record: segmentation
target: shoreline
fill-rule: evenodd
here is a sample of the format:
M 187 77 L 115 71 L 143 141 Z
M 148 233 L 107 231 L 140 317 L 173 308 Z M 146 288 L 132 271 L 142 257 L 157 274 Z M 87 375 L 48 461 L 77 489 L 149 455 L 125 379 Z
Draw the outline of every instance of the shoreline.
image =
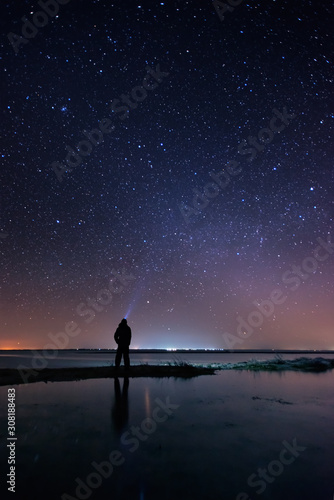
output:
M 153 377 L 157 378 L 162 377 L 189 378 L 201 375 L 213 375 L 216 370 L 210 367 L 199 367 L 185 364 L 187 365 L 136 365 L 132 366 L 127 370 L 122 366 L 118 368 L 114 366 L 90 367 L 47 368 L 39 370 L 30 369 L 22 370 L 22 374 L 19 369 L 0 369 L 0 386 L 9 385 L 18 385 L 27 383 L 46 382 L 76 381 L 81 380 L 101 378 L 110 378 L 127 377 L 131 378 L 138 377 Z
M 302 357 L 291 360 L 284 360 L 280 358 L 269 360 L 252 360 L 235 363 L 213 363 L 205 366 L 201 365 L 195 365 L 181 362 L 177 364 L 154 365 L 144 364 L 131 366 L 127 371 L 124 366 L 117 368 L 115 366 L 87 367 L 45 368 L 40 370 L 28 369 L 20 370 L 16 368 L 6 368 L 0 369 L 0 386 L 15 385 L 26 384 L 24 383 L 75 381 L 100 378 L 111 378 L 126 377 L 130 378 L 145 377 L 161 378 L 165 377 L 184 378 L 190 378 L 202 375 L 215 375 L 216 372 L 229 370 L 264 371 L 276 372 L 287 371 L 296 371 L 310 373 L 322 373 L 334 369 L 334 359 L 316 358 L 308 358 Z

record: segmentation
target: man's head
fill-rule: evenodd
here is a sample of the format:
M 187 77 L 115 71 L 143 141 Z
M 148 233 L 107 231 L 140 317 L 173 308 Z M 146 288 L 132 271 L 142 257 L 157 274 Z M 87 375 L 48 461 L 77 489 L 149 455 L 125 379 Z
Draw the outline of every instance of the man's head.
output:
M 121 321 L 121 324 L 124 324 L 122 325 L 127 324 L 127 321 L 124 317 Z

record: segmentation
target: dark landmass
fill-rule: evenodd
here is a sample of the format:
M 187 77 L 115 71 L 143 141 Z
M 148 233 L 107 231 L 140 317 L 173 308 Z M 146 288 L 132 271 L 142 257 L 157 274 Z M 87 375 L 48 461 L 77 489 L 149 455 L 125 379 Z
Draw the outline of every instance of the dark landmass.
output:
M 334 369 L 334 359 L 316 358 L 313 359 L 304 357 L 292 360 L 284 360 L 278 357 L 271 360 L 250 360 L 245 362 L 231 363 L 214 363 L 206 365 L 193 365 L 186 362 L 170 363 L 162 365 L 154 365 L 144 364 L 131 366 L 129 370 L 125 370 L 124 365 L 117 369 L 113 366 L 97 367 L 46 368 L 39 370 L 0 369 L 0 386 L 40 382 L 72 381 L 97 378 L 136 377 L 152 377 L 156 378 L 163 377 L 188 378 L 203 375 L 213 375 L 216 371 L 227 370 L 268 371 L 274 372 L 281 371 L 295 371 L 319 373 Z
M 287 401 L 286 401 L 281 398 L 280 399 L 274 398 L 266 398 L 255 396 L 254 397 L 253 395 L 252 400 L 267 401 L 281 404 L 286 405 L 291 405 L 294 403 Z
M 184 363 L 176 365 L 134 365 L 127 370 L 122 366 L 116 369 L 114 366 L 100 367 L 81 367 L 59 368 L 46 368 L 39 370 L 23 370 L 21 374 L 18 369 L 0 369 L 0 386 L 7 385 L 14 385 L 27 383 L 44 382 L 73 381 L 96 378 L 135 377 L 164 377 L 187 378 L 203 375 L 212 375 L 216 372 L 214 368 L 202 366 L 195 366 Z

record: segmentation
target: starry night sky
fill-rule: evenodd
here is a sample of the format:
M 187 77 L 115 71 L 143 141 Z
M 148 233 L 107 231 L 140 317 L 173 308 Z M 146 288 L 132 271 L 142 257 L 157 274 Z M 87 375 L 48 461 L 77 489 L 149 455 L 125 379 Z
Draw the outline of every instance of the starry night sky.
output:
M 333 278 L 334 252 L 321 246 L 321 262 L 313 258 L 320 239 L 330 241 L 333 223 L 333 66 L 332 7 L 328 1 L 242 1 L 221 20 L 212 1 L 136 1 L 72 0 L 59 7 L 59 12 L 29 39 L 7 38 L 10 32 L 21 35 L 24 15 L 29 21 L 42 8 L 35 2 L 10 0 L 3 5 L 1 51 L 1 134 L 2 142 L 0 246 L 1 258 L 1 291 L 0 348 L 42 348 L 72 320 L 81 332 L 70 339 L 67 348 L 114 348 L 113 332 L 125 314 L 133 331 L 132 347 L 245 348 L 334 348 Z M 285 301 L 268 308 L 262 324 L 237 336 L 238 320 L 258 310 L 253 303 L 265 300 L 279 288 Z M 95 136 L 89 153 L 82 142 L 81 156 L 71 157 L 72 167 L 65 162 L 69 150 L 88 138 L 83 132 L 98 128 L 108 123 L 110 132 Z M 279 131 L 264 135 L 253 151 L 247 140 L 269 126 L 273 117 Z M 227 186 L 212 188 L 212 173 L 223 176 L 227 168 L 234 169 Z M 304 264 L 309 270 L 293 280 L 291 268 Z M 285 125 L 274 112 L 284 112 L 290 116 Z M 240 339 L 226 345 L 226 332 Z M 201 198 L 205 188 L 211 198 Z

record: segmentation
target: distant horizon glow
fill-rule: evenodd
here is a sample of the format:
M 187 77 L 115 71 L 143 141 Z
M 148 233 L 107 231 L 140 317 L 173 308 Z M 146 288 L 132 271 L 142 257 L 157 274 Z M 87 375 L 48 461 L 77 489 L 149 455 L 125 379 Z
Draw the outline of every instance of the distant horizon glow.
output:
M 134 347 L 130 346 L 130 351 L 164 351 L 168 352 L 189 351 L 199 351 L 228 353 L 231 352 L 271 352 L 285 351 L 294 352 L 323 352 L 334 353 L 334 348 L 330 349 L 294 349 L 286 348 L 288 349 L 276 348 L 256 348 L 258 349 L 250 348 L 230 349 L 200 347 L 194 348 L 179 347 L 175 348 L 167 348 L 147 347 Z M 11 348 L 4 348 L 0 347 L 0 352 L 15 351 L 25 351 L 38 352 L 43 354 L 43 357 L 53 359 L 57 358 L 58 354 L 49 355 L 48 351 L 36 347 L 32 348 L 19 348 L 15 347 Z M 82 350 L 95 351 L 117 351 L 117 346 L 112 348 L 100 347 L 101 348 L 92 347 L 59 349 L 55 352 L 59 353 L 69 351 L 78 351 Z

